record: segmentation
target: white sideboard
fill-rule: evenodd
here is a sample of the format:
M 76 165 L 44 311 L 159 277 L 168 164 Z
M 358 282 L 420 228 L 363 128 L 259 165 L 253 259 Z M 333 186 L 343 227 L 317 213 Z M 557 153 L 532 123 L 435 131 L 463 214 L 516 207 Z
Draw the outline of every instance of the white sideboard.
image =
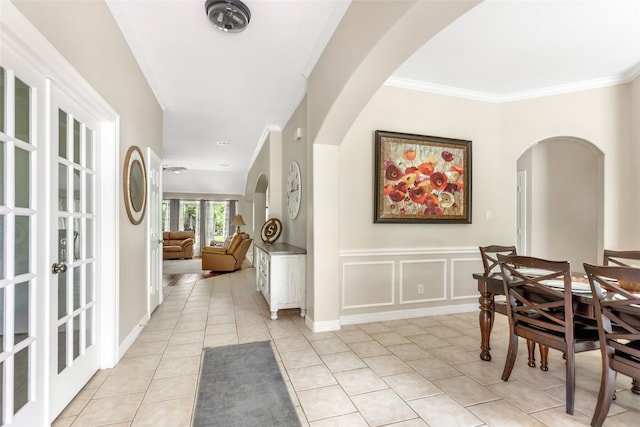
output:
M 256 270 L 256 278 L 257 290 L 263 294 L 270 308 L 271 319 L 276 320 L 278 309 L 300 308 L 300 316 L 305 317 L 306 285 L 306 250 L 286 243 L 273 243 L 268 245 L 261 242 L 254 242 L 254 263 Z

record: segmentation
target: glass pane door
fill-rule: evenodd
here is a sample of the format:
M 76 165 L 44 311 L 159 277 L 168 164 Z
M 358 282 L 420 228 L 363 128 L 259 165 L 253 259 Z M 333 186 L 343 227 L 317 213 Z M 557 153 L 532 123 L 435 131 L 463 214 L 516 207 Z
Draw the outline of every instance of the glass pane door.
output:
M 15 416 L 22 412 L 22 419 L 32 419 L 27 414 L 35 401 L 36 391 L 36 325 L 37 321 L 36 274 L 35 254 L 36 250 L 36 145 L 34 138 L 36 107 L 36 89 L 24 81 L 11 70 L 0 66 L 0 425 L 14 422 L 21 416 Z
M 52 412 L 56 413 L 58 406 L 66 404 L 65 400 L 74 396 L 99 367 L 99 355 L 96 336 L 97 301 L 96 252 L 96 172 L 95 155 L 98 124 L 84 113 L 78 106 L 58 91 L 54 90 L 52 113 L 56 126 L 52 132 L 54 177 L 51 181 L 52 189 L 52 233 L 52 275 L 53 293 L 51 301 L 52 323 L 51 343 L 52 347 Z

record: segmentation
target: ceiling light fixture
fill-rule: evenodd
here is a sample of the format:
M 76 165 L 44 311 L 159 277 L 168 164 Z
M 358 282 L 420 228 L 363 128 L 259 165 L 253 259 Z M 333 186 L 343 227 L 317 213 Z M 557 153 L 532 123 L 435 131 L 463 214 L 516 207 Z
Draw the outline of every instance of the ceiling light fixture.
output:
M 205 11 L 210 21 L 219 29 L 226 32 L 240 32 L 244 30 L 250 21 L 251 14 L 249 8 L 239 0 L 207 0 L 205 4 Z

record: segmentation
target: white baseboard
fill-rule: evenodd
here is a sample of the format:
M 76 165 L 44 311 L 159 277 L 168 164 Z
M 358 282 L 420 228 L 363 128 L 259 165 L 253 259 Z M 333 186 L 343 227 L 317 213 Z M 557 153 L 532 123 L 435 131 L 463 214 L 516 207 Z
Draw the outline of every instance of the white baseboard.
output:
M 305 323 L 308 328 L 314 333 L 340 330 L 340 322 L 339 320 L 320 322 L 314 322 L 307 314 L 305 317 Z
M 340 316 L 340 325 L 346 325 L 385 321 L 398 320 L 408 318 L 412 318 L 437 315 L 452 314 L 474 312 L 478 312 L 478 303 L 471 304 L 451 305 L 447 306 L 406 310 L 389 311 L 354 315 Z
M 123 342 L 119 347 L 118 352 L 118 360 L 116 363 L 120 360 L 135 341 L 149 321 L 149 318 L 146 314 L 138 323 L 138 325 L 131 331 Z

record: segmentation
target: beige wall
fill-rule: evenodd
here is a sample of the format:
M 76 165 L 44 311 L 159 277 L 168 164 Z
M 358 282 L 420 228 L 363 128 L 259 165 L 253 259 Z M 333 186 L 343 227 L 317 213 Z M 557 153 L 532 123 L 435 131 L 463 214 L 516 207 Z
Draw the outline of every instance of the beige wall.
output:
M 298 215 L 295 219 L 291 219 L 288 214 L 287 201 L 286 194 L 283 194 L 281 211 L 282 213 L 280 218 L 283 224 L 283 232 L 281 237 L 282 241 L 286 242 L 293 245 L 306 248 L 307 234 L 306 228 L 308 207 L 307 205 L 310 201 L 308 190 L 310 186 L 309 176 L 310 178 L 307 162 L 307 151 L 311 151 L 306 135 L 307 123 L 306 121 L 307 117 L 306 101 L 304 99 L 293 114 L 288 123 L 282 131 L 282 156 L 280 160 L 280 164 L 283 171 L 282 180 L 280 184 L 285 191 L 289 164 L 293 161 L 297 162 L 300 167 L 301 173 L 302 196 L 300 208 Z M 302 136 L 300 140 L 295 139 L 295 133 L 297 128 L 301 128 Z
M 306 246 L 311 257 L 309 264 L 310 318 L 322 322 L 333 322 L 342 314 L 371 313 L 380 308 L 339 309 L 345 295 L 350 305 L 380 305 L 386 310 L 413 307 L 412 303 L 400 308 L 398 294 L 420 300 L 410 289 L 426 270 L 430 277 L 442 276 L 445 285 L 426 298 L 434 301 L 419 306 L 471 302 L 473 292 L 468 273 L 476 269 L 476 253 L 469 252 L 482 241 L 512 241 L 515 228 L 515 159 L 531 145 L 552 136 L 576 136 L 592 142 L 606 154 L 605 187 L 617 189 L 605 192 L 605 245 L 611 247 L 635 247 L 640 232 L 634 213 L 639 200 L 626 197 L 639 179 L 635 169 L 640 141 L 640 83 L 554 97 L 497 105 L 383 87 L 378 91 L 381 83 L 405 59 L 434 34 L 477 2 L 408 2 L 390 7 L 391 2 L 354 2 L 309 80 L 309 98 L 297 111 L 282 132 L 271 132 L 247 179 L 247 200 L 251 202 L 257 181 L 265 175 L 269 180 L 269 203 L 273 216 L 283 218 L 286 214 L 283 194 L 287 163 L 294 158 L 303 166 L 304 187 L 302 217 L 288 224 L 287 240 Z M 372 132 L 376 129 L 397 130 L 473 140 L 473 224 L 432 226 L 372 224 Z M 162 113 L 104 2 L 49 2 L 17 1 L 18 7 L 120 114 L 121 160 L 132 143 L 162 153 Z M 146 311 L 145 227 L 130 225 L 123 208 L 120 212 L 120 340 L 133 330 Z M 399 266 L 406 267 L 407 285 L 394 283 L 394 301 L 373 298 L 369 289 L 350 288 L 346 293 L 342 283 L 371 273 L 352 262 L 364 248 L 367 259 L 357 259 L 397 280 Z M 304 149 L 290 141 L 291 131 L 304 121 Z M 385 282 L 374 283 L 384 289 L 374 295 L 385 295 Z M 404 259 L 403 249 L 418 254 Z M 493 219 L 487 220 L 484 213 L 492 209 Z M 449 248 L 449 254 L 443 258 L 440 248 Z M 505 165 L 510 165 L 510 175 L 504 176 Z
M 583 271 L 583 262 L 594 264 L 602 261 L 603 249 L 601 245 L 603 232 L 602 223 L 602 189 L 603 173 L 602 166 L 603 156 L 600 150 L 583 140 L 561 136 L 545 140 L 532 147 L 533 155 L 532 164 L 526 173 L 532 177 L 531 186 L 524 190 L 532 196 L 530 208 L 531 233 L 527 236 L 531 249 L 527 254 L 553 260 L 566 260 L 570 262 L 572 271 Z
M 306 138 L 306 100 L 303 100 L 294 112 L 286 126 L 282 131 L 270 131 L 255 160 L 248 175 L 246 191 L 248 201 L 254 201 L 254 209 L 261 210 L 262 206 L 260 200 L 256 200 L 256 188 L 261 186 L 258 183 L 260 177 L 267 178 L 268 182 L 269 206 L 269 218 L 279 218 L 283 225 L 283 230 L 278 242 L 285 242 L 299 247 L 306 248 L 307 233 L 307 212 L 308 208 L 305 204 L 311 201 L 306 189 L 310 186 L 307 165 L 307 154 L 311 149 Z M 291 161 L 296 161 L 300 166 L 302 177 L 302 198 L 300 210 L 296 219 L 289 218 L 285 191 L 288 167 Z M 256 238 L 259 238 L 259 234 L 264 221 L 258 222 L 259 215 L 256 215 Z M 297 128 L 301 128 L 302 136 L 299 140 L 294 137 Z
M 273 182 L 276 179 L 271 177 L 271 168 L 270 139 L 268 135 L 258 153 L 248 174 L 245 195 L 246 206 L 252 210 L 252 226 L 254 239 L 258 238 L 262 226 L 266 219 L 266 214 L 265 210 L 266 206 L 271 206 L 271 202 L 267 199 L 267 195 L 271 194 Z
M 382 86 L 362 112 L 340 144 L 340 200 L 339 246 L 340 256 L 340 312 L 344 321 L 371 319 L 364 314 L 416 310 L 463 304 L 474 305 L 477 298 L 470 272 L 479 265 L 478 245 L 516 243 L 516 164 L 519 157 L 534 144 L 551 137 L 571 137 L 589 141 L 605 153 L 606 167 L 604 178 L 605 192 L 605 243 L 607 247 L 630 249 L 638 246 L 626 232 L 637 230 L 635 215 L 627 209 L 630 163 L 635 161 L 629 146 L 630 85 L 623 85 L 504 104 L 493 104 Z M 373 133 L 376 129 L 472 140 L 473 153 L 472 202 L 473 224 L 373 224 L 373 168 L 374 154 Z M 577 221 L 564 201 L 570 202 L 569 193 L 579 187 L 570 183 L 580 175 L 568 176 L 558 176 L 556 191 L 542 196 L 533 204 L 557 207 L 557 217 L 548 220 L 557 225 L 559 216 L 567 221 Z M 544 237 L 543 247 L 560 247 L 569 252 L 563 257 L 572 259 L 595 262 L 598 254 L 593 247 L 585 253 L 582 242 L 571 245 L 564 241 L 563 233 L 551 233 Z M 582 179 L 596 180 L 597 169 L 592 157 L 592 169 Z M 592 201 L 597 190 L 594 183 L 592 188 L 587 188 L 583 197 Z M 426 286 L 424 296 L 416 293 L 418 283 Z M 593 234 L 597 231 L 591 228 L 581 232 Z M 599 207 L 592 202 L 590 206 L 595 212 Z M 492 211 L 492 219 L 487 219 L 487 211 Z M 595 238 L 588 241 L 593 246 Z
M 307 250 L 308 254 L 307 271 L 312 273 L 308 278 L 307 288 L 312 292 L 306 298 L 315 302 L 307 311 L 307 322 L 316 330 L 334 329 L 339 326 L 337 315 L 338 278 L 340 274 L 337 261 L 337 242 L 340 237 L 339 218 L 341 210 L 336 169 L 342 159 L 327 146 L 336 146 L 340 144 L 357 116 L 381 85 L 397 67 L 420 47 L 443 28 L 479 2 L 475 1 L 437 2 L 413 1 L 401 2 L 391 1 L 353 1 L 310 76 L 308 92 L 307 136 L 309 143 L 313 144 L 313 156 L 307 160 L 314 179 L 309 192 L 313 195 L 313 209 L 308 212 Z
M 17 7 L 81 74 L 111 106 L 120 116 L 120 171 L 128 146 L 138 145 L 146 155 L 146 147 L 151 147 L 158 155 L 162 156 L 162 111 L 116 24 L 106 4 L 102 1 L 81 2 L 73 1 L 30 1 L 21 0 L 13 2 Z M 124 209 L 122 184 L 118 184 L 120 204 L 119 221 L 119 284 L 103 283 L 102 286 L 119 286 L 119 345 L 137 327 L 147 311 L 146 230 L 144 223 L 137 226 L 131 224 Z M 121 182 L 121 174 L 116 178 Z
M 634 158 L 630 149 L 630 96 L 629 85 L 616 86 L 505 104 L 501 109 L 503 134 L 503 150 L 513 146 L 515 152 L 511 155 L 518 155 L 532 145 L 547 138 L 558 136 L 572 136 L 588 141 L 600 149 L 604 154 L 605 185 L 604 198 L 604 246 L 612 248 L 637 247 L 637 243 L 629 236 L 637 235 L 638 225 L 631 210 L 625 208 L 628 202 L 629 186 L 629 173 L 633 168 Z
M 637 77 L 630 85 L 631 98 L 630 115 L 631 130 L 630 143 L 630 158 L 634 165 L 629 171 L 631 175 L 629 180 L 632 188 L 640 188 L 640 168 L 636 167 L 640 159 L 640 77 Z M 640 224 L 636 222 L 636 226 L 628 232 L 628 241 L 623 243 L 629 248 L 636 247 L 640 239 Z M 640 197 L 630 199 L 629 208 L 629 212 L 640 212 Z

